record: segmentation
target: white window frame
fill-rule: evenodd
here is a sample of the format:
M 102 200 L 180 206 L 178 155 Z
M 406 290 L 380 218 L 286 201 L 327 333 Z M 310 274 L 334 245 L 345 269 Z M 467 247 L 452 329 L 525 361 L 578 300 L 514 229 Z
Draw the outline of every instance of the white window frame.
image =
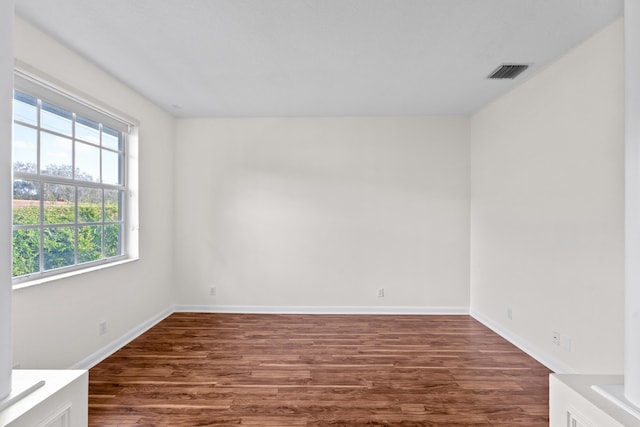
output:
M 75 244 L 76 259 L 74 265 L 48 270 L 43 269 L 43 241 L 40 239 L 40 270 L 36 272 L 12 278 L 14 289 L 41 283 L 110 266 L 137 259 L 138 255 L 137 197 L 133 197 L 137 186 L 137 126 L 133 120 L 97 103 L 76 95 L 69 89 L 33 76 L 31 73 L 16 69 L 14 76 L 14 89 L 65 109 L 74 113 L 74 127 L 76 115 L 91 119 L 111 128 L 123 132 L 122 149 L 122 158 L 121 185 L 113 185 L 91 182 L 87 186 L 105 189 L 118 189 L 123 191 L 120 209 L 121 220 L 120 239 L 120 255 L 82 263 L 78 263 L 77 252 L 77 240 Z M 87 182 L 74 179 L 65 180 L 54 177 L 40 175 L 40 170 L 36 170 L 36 174 L 13 172 L 14 178 L 28 180 L 35 177 L 42 182 L 75 185 L 83 188 Z M 40 225 L 31 228 L 40 229 L 48 228 L 44 221 L 42 207 L 41 201 Z M 82 226 L 76 213 L 76 222 L 68 225 L 77 229 Z M 97 224 L 104 226 L 105 217 Z M 40 155 L 40 146 L 38 142 L 38 158 Z M 41 122 L 32 128 L 40 128 Z M 25 227 L 13 225 L 14 229 Z M 45 196 L 41 193 L 40 200 Z M 72 136 L 74 142 L 76 136 Z

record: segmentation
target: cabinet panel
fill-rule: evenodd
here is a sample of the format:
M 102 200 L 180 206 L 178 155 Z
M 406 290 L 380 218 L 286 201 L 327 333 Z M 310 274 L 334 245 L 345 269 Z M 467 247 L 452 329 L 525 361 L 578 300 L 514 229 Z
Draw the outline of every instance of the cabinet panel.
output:
M 71 411 L 71 403 L 68 403 L 53 415 L 49 417 L 37 427 L 71 427 L 70 423 Z

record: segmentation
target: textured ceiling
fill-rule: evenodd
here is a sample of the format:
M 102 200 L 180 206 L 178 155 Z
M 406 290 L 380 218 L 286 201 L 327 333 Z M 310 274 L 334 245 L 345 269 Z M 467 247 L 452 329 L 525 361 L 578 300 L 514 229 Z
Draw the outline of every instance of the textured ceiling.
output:
M 176 116 L 334 116 L 470 114 L 537 72 L 541 68 L 622 15 L 622 0 L 107 0 L 16 0 L 17 14 L 86 57 Z M 514 62 L 533 65 L 514 81 L 492 81 L 485 79 L 499 64 Z

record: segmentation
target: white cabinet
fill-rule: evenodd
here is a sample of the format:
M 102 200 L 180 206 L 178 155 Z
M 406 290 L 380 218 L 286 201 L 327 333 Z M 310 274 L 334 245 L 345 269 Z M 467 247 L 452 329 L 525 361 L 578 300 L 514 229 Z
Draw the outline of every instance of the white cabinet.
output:
M 13 382 L 17 384 L 45 382 L 29 394 L 0 411 L 0 427 L 86 427 L 88 423 L 88 373 L 84 370 L 13 370 Z
M 617 384 L 622 384 L 624 377 L 617 375 L 588 375 L 566 374 L 551 374 L 550 379 L 550 427 L 640 427 L 640 420 L 611 401 L 593 389 L 593 386 Z

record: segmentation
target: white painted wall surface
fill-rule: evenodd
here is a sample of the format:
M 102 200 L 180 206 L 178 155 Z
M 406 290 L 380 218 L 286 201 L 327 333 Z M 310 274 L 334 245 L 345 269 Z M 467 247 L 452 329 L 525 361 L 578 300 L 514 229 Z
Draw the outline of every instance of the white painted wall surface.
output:
M 16 59 L 115 109 L 139 120 L 140 260 L 128 264 L 14 291 L 14 360 L 24 368 L 67 368 L 110 343 L 168 307 L 172 302 L 172 277 L 173 159 L 174 127 L 173 118 L 104 72 L 20 19 L 16 18 L 15 39 L 15 53 Z M 107 322 L 107 334 L 99 336 L 99 324 L 102 320 Z
M 640 218 L 640 82 L 638 78 L 640 71 L 640 5 L 637 1 L 625 0 L 625 7 L 625 110 L 626 118 L 625 122 L 626 200 L 625 224 L 626 228 L 625 254 L 626 258 L 625 267 L 625 376 L 624 381 L 626 398 L 640 409 Z
M 469 309 L 469 130 L 467 118 L 276 118 L 272 119 L 186 119 L 177 121 L 176 184 L 176 271 L 180 287 L 178 304 L 256 307 L 340 307 L 364 309 L 379 307 L 416 307 Z M 376 297 L 376 288 L 385 288 L 385 298 Z M 208 294 L 211 286 L 218 288 L 215 298 Z
M 510 334 L 514 334 L 538 353 L 576 372 L 621 373 L 623 368 L 624 246 L 624 152 L 623 22 L 619 20 L 573 50 L 542 72 L 474 115 L 471 124 L 471 309 Z M 551 343 L 554 330 L 571 339 L 571 352 Z M 506 318 L 511 307 L 513 320 Z
M 12 152 L 10 143 L 12 131 L 13 51 L 13 28 L 14 0 L 0 1 L 0 224 L 0 281 L 0 400 L 7 396 L 11 389 L 12 356 L 11 321 L 12 294 L 11 287 L 11 246 L 6 243 L 11 242 L 11 196 L 12 192 L 11 175 L 11 160 Z

